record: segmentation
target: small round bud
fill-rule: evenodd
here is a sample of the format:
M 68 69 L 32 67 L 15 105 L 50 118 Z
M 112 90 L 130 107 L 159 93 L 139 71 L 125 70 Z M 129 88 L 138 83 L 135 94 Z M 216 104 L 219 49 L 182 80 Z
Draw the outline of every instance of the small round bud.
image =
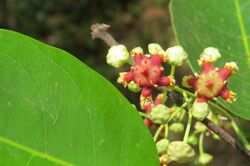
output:
M 170 108 L 169 108 L 166 106 L 162 104 L 160 104 L 152 108 L 150 113 L 149 114 L 150 119 L 155 123 L 158 124 L 163 124 L 167 123 L 167 122 L 170 117 L 171 113 Z
M 206 165 L 210 163 L 213 159 L 213 156 L 207 153 L 204 153 L 200 155 L 197 160 L 197 164 L 202 165 Z
M 188 144 L 195 145 L 199 144 L 198 143 L 198 140 L 196 136 L 193 134 L 189 136 L 188 139 Z
M 163 59 L 165 62 L 167 60 L 167 56 L 165 52 L 159 44 L 155 43 L 150 43 L 148 46 L 149 53 L 152 55 L 160 55 Z
M 106 57 L 106 60 L 108 64 L 116 68 L 118 68 L 122 66 L 122 65 L 126 63 L 129 58 L 129 54 L 127 48 L 123 45 L 119 44 L 121 45 L 115 45 L 110 48 Z
M 133 81 L 131 81 L 128 85 L 128 89 L 133 92 L 139 92 L 141 89 L 138 84 L 137 84 Z
M 175 161 L 179 163 L 183 163 L 188 162 L 194 159 L 195 152 L 193 148 L 189 145 L 181 141 L 173 141 L 175 142 L 171 142 L 168 146 L 167 154 L 169 155 L 170 160 Z
M 169 127 L 170 131 L 171 131 L 175 133 L 180 133 L 184 131 L 184 125 L 182 123 L 178 122 L 171 124 L 170 129 Z
M 133 58 L 135 55 L 143 55 L 144 53 L 142 48 L 140 47 L 136 47 L 132 49 L 130 53 L 130 54 Z
M 166 52 L 168 59 L 169 64 L 177 66 L 181 66 L 185 60 L 186 60 L 188 56 L 186 52 L 184 51 L 183 47 L 179 46 L 173 46 L 175 47 L 171 47 L 166 50 Z
M 202 54 L 200 55 L 200 59 L 201 61 L 214 62 L 218 60 L 221 56 L 221 55 L 218 49 L 213 47 L 209 47 L 204 49 Z
M 164 53 L 164 51 L 160 45 L 156 43 L 150 43 L 148 46 L 148 50 L 151 55 L 155 55 L 163 51 Z
M 202 133 L 206 131 L 207 129 L 207 127 L 202 123 L 197 121 L 194 126 L 194 127 L 197 132 L 201 132 Z
M 167 139 L 162 139 L 156 143 L 156 147 L 157 147 L 158 154 L 163 155 L 161 154 L 166 154 L 167 153 L 167 149 L 169 144 L 169 140 Z
M 193 106 L 192 107 L 192 113 L 193 117 L 200 121 L 204 120 L 207 116 L 209 112 L 209 108 L 207 103 L 205 102 L 194 102 Z

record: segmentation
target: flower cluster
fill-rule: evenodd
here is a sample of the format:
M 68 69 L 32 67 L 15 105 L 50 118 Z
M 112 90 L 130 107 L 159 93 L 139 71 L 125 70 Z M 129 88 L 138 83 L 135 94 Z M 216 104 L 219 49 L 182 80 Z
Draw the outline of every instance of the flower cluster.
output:
M 148 46 L 150 54 L 144 54 L 143 49 L 139 47 L 133 48 L 130 54 L 133 60 L 133 64 L 130 69 L 130 71 L 126 72 L 120 73 L 120 77 L 118 80 L 118 82 L 123 84 L 126 88 L 127 85 L 129 89 L 133 91 L 137 91 L 141 90 L 141 95 L 144 97 L 150 97 L 152 93 L 152 89 L 161 86 L 170 86 L 174 85 L 175 81 L 172 76 L 167 76 L 164 74 L 164 70 L 163 63 L 167 61 L 168 57 L 166 53 L 158 44 L 153 44 L 153 43 Z
M 220 96 L 226 101 L 230 103 L 236 100 L 236 94 L 227 88 L 227 80 L 234 72 L 238 70 L 238 68 L 235 62 L 229 62 L 224 65 L 224 68 L 220 69 L 212 65 L 212 63 L 219 59 L 221 55 L 218 49 L 209 47 L 202 52 L 198 61 L 202 69 L 201 73 L 199 74 L 196 73 L 195 76 L 185 76 L 183 79 L 183 86 L 189 88 L 193 87 L 197 95 L 197 99 L 193 105 L 193 116 L 199 120 L 203 120 L 207 116 L 209 112 L 209 108 L 207 102 L 209 100 L 216 100 L 216 98 Z
M 195 152 L 192 146 L 198 145 L 197 135 L 200 135 L 199 143 L 199 147 L 202 147 L 203 140 L 204 135 L 211 135 L 218 140 L 218 136 L 209 130 L 200 121 L 208 118 L 218 125 L 222 125 L 217 116 L 209 107 L 207 101 L 214 100 L 219 96 L 228 102 L 232 102 L 236 100 L 236 94 L 227 88 L 227 80 L 234 72 L 238 70 L 236 63 L 232 62 L 226 63 L 224 68 L 220 69 L 211 65 L 222 56 L 217 48 L 207 47 L 200 56 L 199 64 L 202 68 L 202 72 L 193 76 L 184 76 L 183 81 L 183 86 L 195 89 L 195 95 L 188 91 L 189 97 L 186 91 L 177 86 L 175 82 L 174 73 L 175 67 L 181 66 L 188 56 L 181 46 L 177 46 L 171 47 L 164 51 L 161 46 L 155 43 L 148 44 L 148 54 L 144 52 L 141 47 L 137 47 L 128 52 L 127 48 L 123 45 L 116 45 L 111 47 L 107 55 L 107 63 L 116 68 L 120 67 L 127 63 L 131 65 L 129 71 L 119 73 L 118 83 L 134 92 L 140 92 L 140 103 L 141 109 L 146 112 L 141 114 L 144 118 L 144 122 L 147 127 L 154 127 L 158 128 L 154 136 L 161 166 L 165 166 L 172 161 L 180 163 L 188 162 L 193 160 L 195 156 Z M 169 107 L 165 102 L 168 98 L 167 93 L 172 91 L 180 92 L 183 98 L 183 103 L 180 107 L 173 103 Z M 213 156 L 200 150 L 199 155 L 194 163 L 197 165 L 205 165 L 212 161 Z M 183 141 L 169 141 L 167 132 L 178 133 L 185 131 Z M 192 122 L 192 116 L 198 121 L 195 124 L 193 133 L 189 135 L 190 129 Z M 164 63 L 171 65 L 171 71 L 168 76 L 164 68 Z M 154 89 L 162 91 L 156 97 L 154 101 L 152 93 Z M 188 121 L 186 127 L 183 124 L 186 111 L 188 114 Z
M 221 56 L 219 52 L 216 48 L 213 48 L 209 47 L 204 50 L 200 57 L 199 64 L 202 68 L 203 70 L 200 74 L 196 74 L 195 77 L 191 76 L 188 76 L 184 77 L 183 81 L 183 85 L 190 88 L 190 87 L 194 87 L 196 91 L 198 97 L 197 101 L 201 102 L 205 102 L 212 99 L 215 101 L 216 97 L 220 96 L 225 100 L 228 102 L 232 102 L 236 100 L 236 94 L 227 88 L 227 80 L 231 74 L 232 74 L 239 69 L 238 68 L 235 62 L 230 62 L 226 63 L 223 69 L 219 69 L 219 68 L 213 66 L 212 63 L 213 62 L 220 58 Z

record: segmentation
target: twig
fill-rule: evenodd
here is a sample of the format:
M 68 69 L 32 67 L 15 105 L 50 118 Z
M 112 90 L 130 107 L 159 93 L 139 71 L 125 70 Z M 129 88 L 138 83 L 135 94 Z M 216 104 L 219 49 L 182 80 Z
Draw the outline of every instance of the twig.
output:
M 214 123 L 207 119 L 206 119 L 201 122 L 204 124 L 212 131 L 218 135 L 234 149 L 239 151 L 246 155 L 248 158 L 249 160 L 250 158 L 250 151 L 249 151 L 236 139 L 235 139 L 223 129 L 215 125 Z M 107 33 L 107 31 L 110 26 L 105 24 L 100 24 L 96 23 L 98 24 L 93 24 L 91 27 L 92 32 L 91 33 L 93 39 L 94 39 L 98 38 L 102 40 L 109 46 L 117 45 L 118 43 L 112 36 L 108 31 Z
M 112 36 L 111 34 L 107 32 L 110 26 L 105 24 L 100 24 L 96 23 L 96 24 L 91 25 L 91 31 L 92 39 L 96 39 L 98 38 L 102 40 L 109 46 L 117 45 L 118 43 Z
M 231 145 L 232 148 L 241 152 L 243 153 L 241 154 L 245 154 L 250 160 L 250 151 L 247 150 L 239 141 L 235 139 L 224 130 L 216 125 L 212 122 L 206 118 L 206 119 L 201 122 L 206 125 L 209 129 L 221 137 L 224 141 L 230 145 Z

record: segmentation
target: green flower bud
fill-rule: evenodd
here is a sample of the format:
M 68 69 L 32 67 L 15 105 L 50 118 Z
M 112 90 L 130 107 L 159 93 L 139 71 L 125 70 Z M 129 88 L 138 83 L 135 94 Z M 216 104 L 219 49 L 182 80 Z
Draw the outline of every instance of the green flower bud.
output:
M 199 144 L 198 143 L 198 140 L 196 136 L 193 134 L 189 136 L 188 139 L 188 144 L 195 145 Z
M 209 112 L 209 108 L 207 103 L 205 102 L 194 102 L 193 106 L 192 107 L 192 113 L 193 117 L 200 121 L 204 120 L 207 116 Z
M 221 55 L 218 49 L 217 48 L 209 47 L 204 49 L 202 54 L 200 56 L 200 60 L 204 61 L 213 62 L 217 61 L 221 56 Z
M 115 45 L 110 48 L 106 57 L 106 60 L 108 64 L 116 68 L 118 68 L 122 66 L 122 65 L 126 63 L 129 58 L 129 53 L 127 49 L 124 45 L 118 44 L 120 45 Z
M 171 113 L 170 108 L 169 108 L 166 106 L 162 104 L 160 104 L 152 108 L 149 114 L 149 118 L 152 119 L 150 120 L 157 124 L 163 124 L 167 123 L 167 122 L 170 117 Z
M 156 143 L 157 150 L 159 155 L 166 154 L 167 153 L 167 149 L 169 144 L 169 140 L 167 139 L 162 139 Z
M 204 153 L 202 154 L 198 157 L 197 164 L 202 165 L 206 165 L 210 163 L 213 159 L 213 156 L 207 153 Z
M 166 50 L 166 52 L 168 59 L 169 64 L 177 66 L 181 66 L 185 60 L 186 60 L 188 56 L 186 52 L 184 51 L 183 47 L 179 46 L 173 46 L 175 47 L 171 47 Z
M 133 81 L 131 81 L 128 85 L 128 89 L 133 92 L 138 92 L 142 89 L 137 85 L 139 84 L 137 84 Z
M 207 129 L 207 127 L 203 124 L 200 122 L 196 122 L 194 126 L 194 127 L 197 132 L 201 132 L 201 133 L 206 131 Z
M 169 156 L 170 160 L 175 161 L 179 163 L 183 163 L 188 162 L 194 159 L 195 152 L 193 148 L 189 145 L 181 141 L 173 141 L 175 142 L 171 142 L 168 147 L 167 153 Z
M 171 131 L 175 133 L 180 133 L 184 131 L 184 125 L 182 123 L 178 122 L 171 124 L 170 129 L 169 127 L 170 131 Z

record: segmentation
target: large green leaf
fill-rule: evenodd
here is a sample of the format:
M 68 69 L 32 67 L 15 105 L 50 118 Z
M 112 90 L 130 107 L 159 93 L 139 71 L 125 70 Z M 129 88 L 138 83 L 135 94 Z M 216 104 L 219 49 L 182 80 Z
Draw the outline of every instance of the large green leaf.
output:
M 250 48 L 249 44 L 250 40 L 250 0 L 172 0 L 170 7 L 172 19 L 178 42 L 186 49 L 189 54 L 190 62 L 195 72 L 200 70 L 197 63 L 198 58 L 203 49 L 210 46 L 217 47 L 222 54 L 222 58 L 215 64 L 223 68 L 224 63 L 230 61 L 236 61 L 240 69 L 241 70 L 231 77 L 229 83 L 229 87 L 238 94 L 238 99 L 234 104 L 221 103 L 232 112 L 242 118 L 250 120 L 250 93 Z
M 66 52 L 61 50 L 41 43 L 35 40 L 20 34 L 6 30 L 0 30 L 0 166 L 33 165 L 59 165 L 114 166 L 124 165 L 128 166 L 135 165 L 159 165 L 158 157 L 156 151 L 153 141 L 150 135 L 136 111 L 122 95 L 109 83 L 105 79 L 75 58 Z

